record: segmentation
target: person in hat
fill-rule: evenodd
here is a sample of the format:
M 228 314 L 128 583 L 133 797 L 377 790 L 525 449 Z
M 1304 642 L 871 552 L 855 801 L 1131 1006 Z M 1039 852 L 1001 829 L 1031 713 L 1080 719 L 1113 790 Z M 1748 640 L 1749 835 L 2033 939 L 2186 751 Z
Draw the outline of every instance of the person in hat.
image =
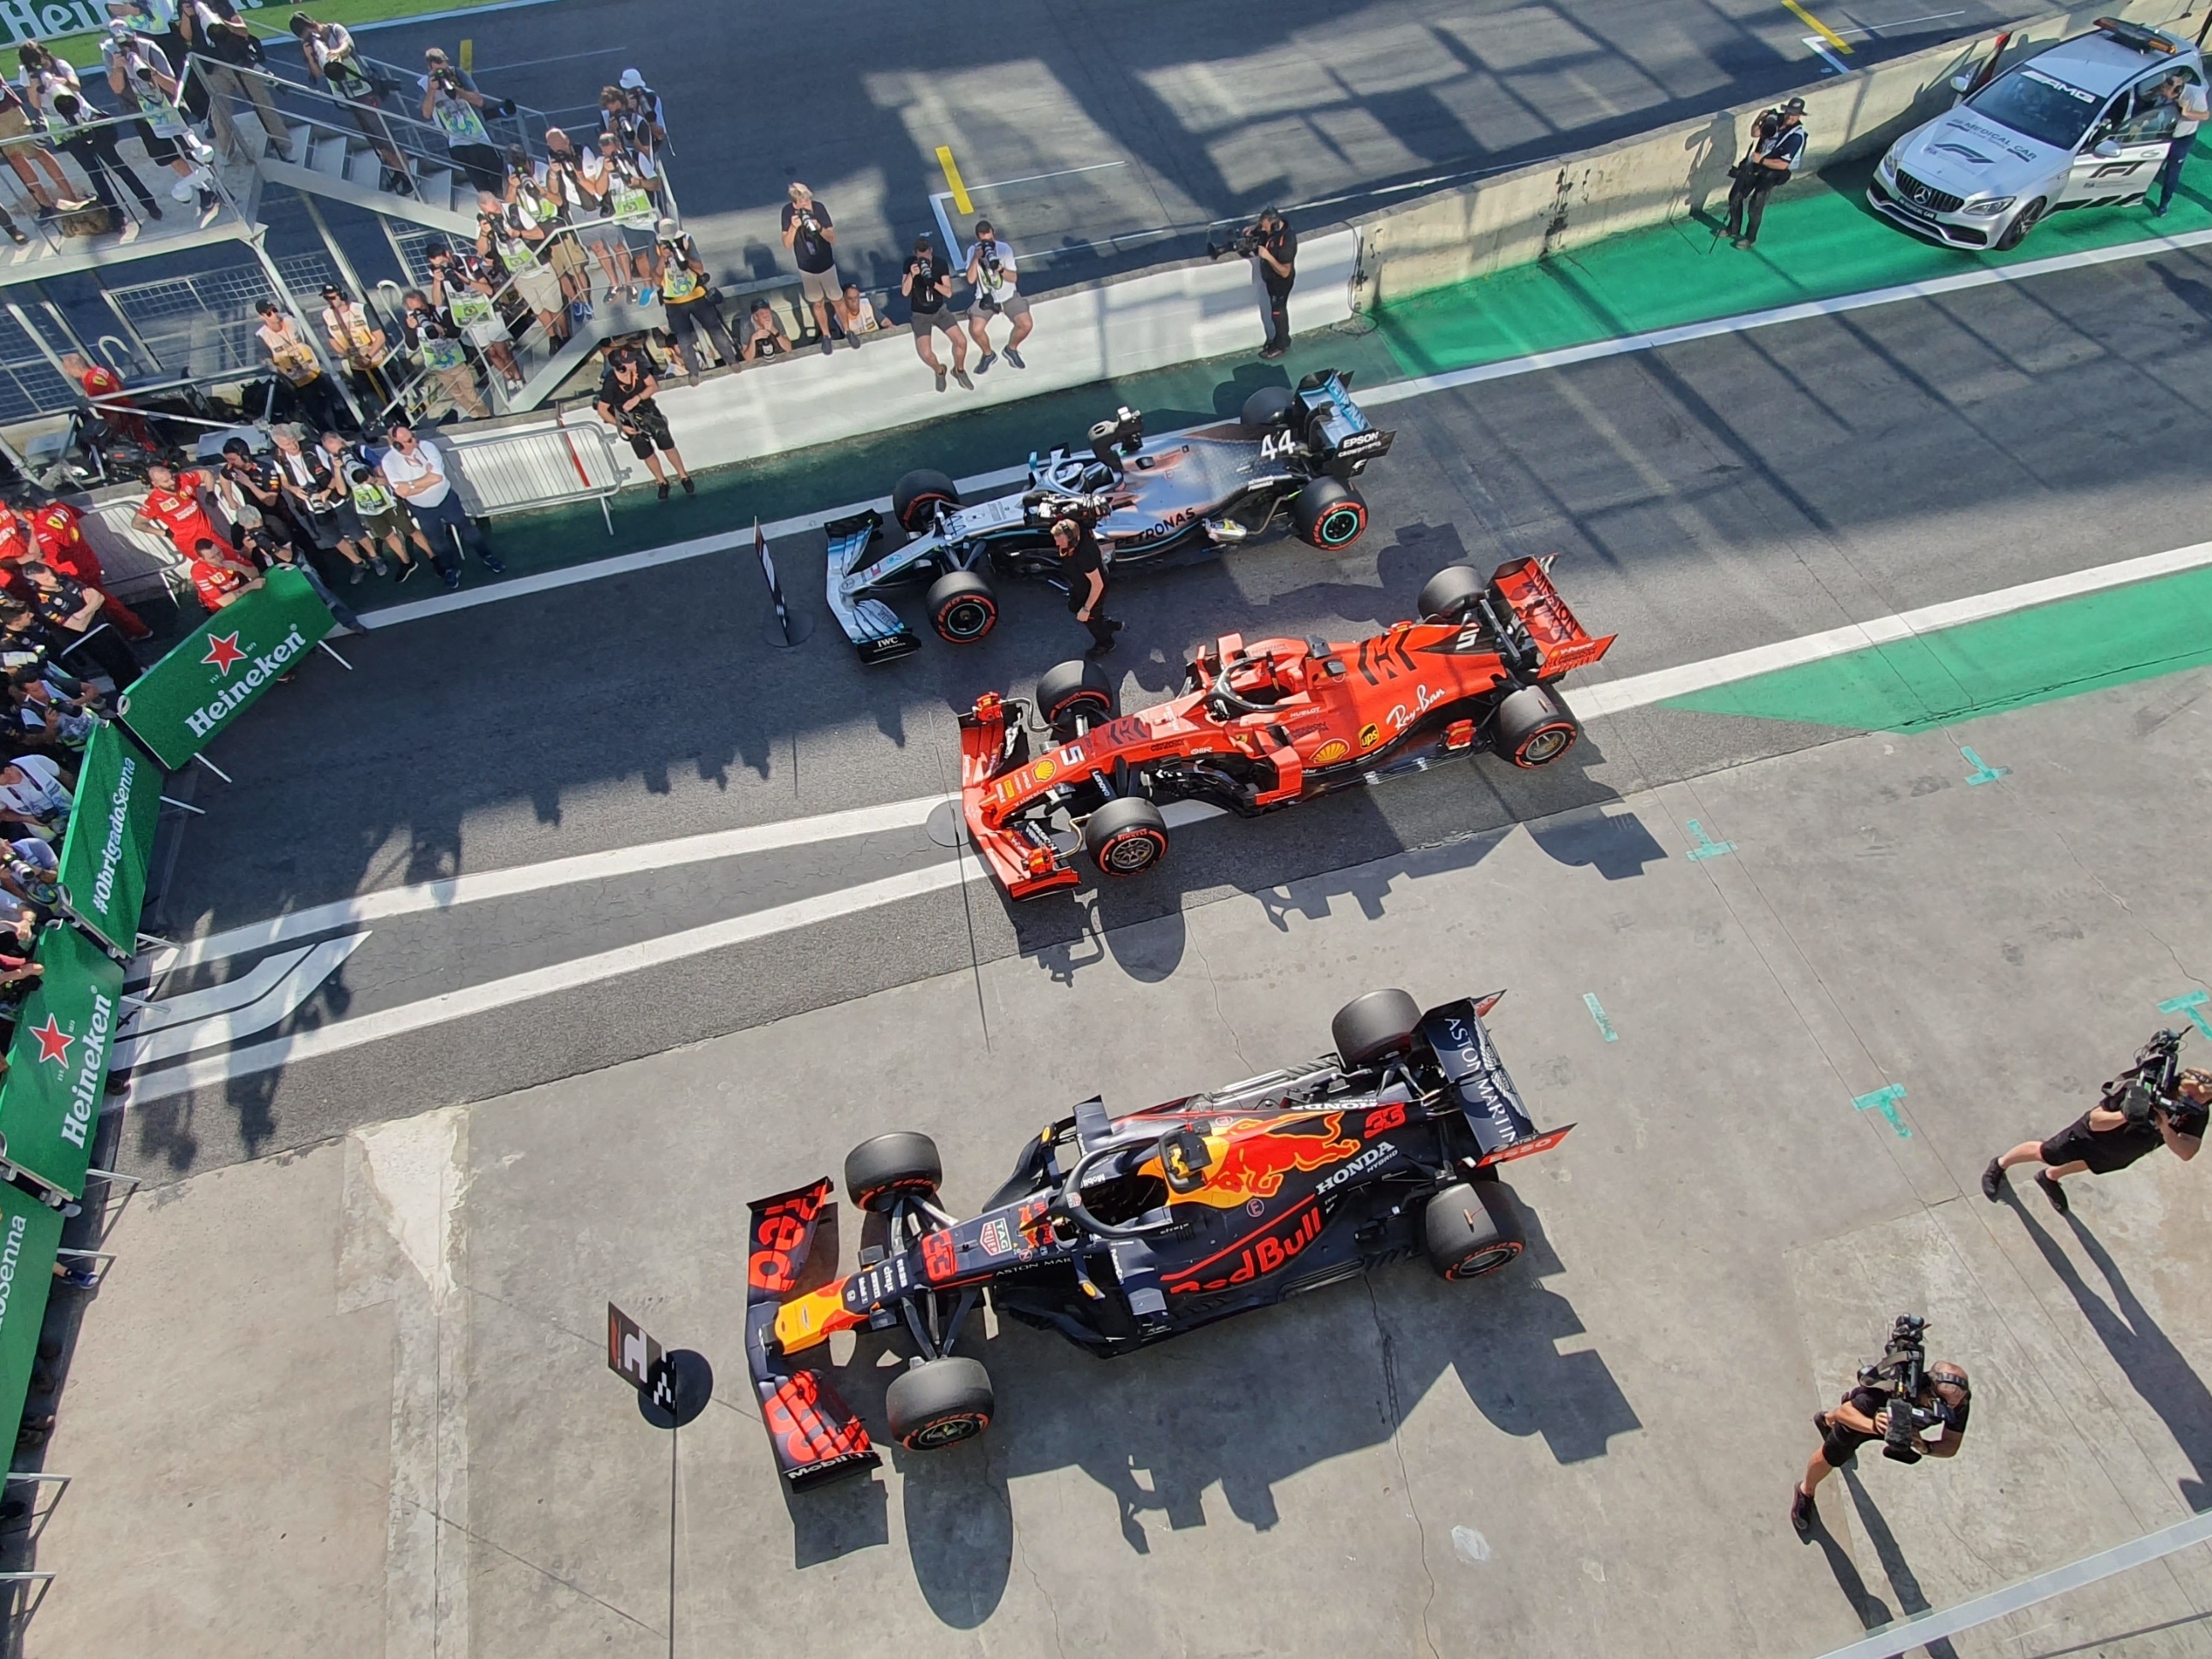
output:
M 618 80 L 618 86 L 633 116 L 649 126 L 655 148 L 665 147 L 667 140 L 664 106 L 659 95 L 648 86 L 637 68 L 624 69 Z
M 708 361 L 699 337 L 702 333 L 718 353 L 721 366 L 734 365 L 740 354 L 720 312 L 717 295 L 692 241 L 674 220 L 663 217 L 657 225 L 654 276 L 678 357 L 690 383 L 696 384 Z
M 1768 192 L 1786 181 L 1802 158 L 1806 143 L 1803 99 L 1794 96 L 1780 107 L 1763 113 L 1754 125 L 1753 140 L 1743 160 L 1731 171 L 1733 181 L 1728 200 L 1727 234 L 1736 248 L 1750 248 L 1756 241 Z

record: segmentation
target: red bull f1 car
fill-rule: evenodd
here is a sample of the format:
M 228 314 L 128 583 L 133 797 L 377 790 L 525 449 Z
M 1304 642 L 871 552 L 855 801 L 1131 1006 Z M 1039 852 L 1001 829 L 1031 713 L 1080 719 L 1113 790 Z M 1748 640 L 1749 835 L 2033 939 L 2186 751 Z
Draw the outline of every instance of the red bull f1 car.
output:
M 1470 566 L 1449 566 L 1429 580 L 1417 600 L 1420 617 L 1355 643 L 1223 636 L 1197 650 L 1187 665 L 1185 695 L 1129 715 L 1118 714 L 1114 681 L 1095 662 L 1066 662 L 1040 678 L 1034 705 L 986 693 L 962 719 L 963 815 L 973 843 L 1009 896 L 1023 900 L 1078 884 L 1077 849 L 1109 878 L 1137 875 L 1167 853 L 1163 803 L 1194 799 L 1247 816 L 1427 767 L 1455 753 L 1489 750 L 1524 769 L 1550 764 L 1570 750 L 1580 728 L 1551 688 L 1567 672 L 1601 659 L 1614 636 L 1589 636 L 1555 590 L 1542 562 L 1525 558 L 1500 566 L 1487 582 Z
M 1261 534 L 1285 514 L 1301 538 L 1325 550 L 1348 547 L 1366 528 L 1366 507 L 1351 481 L 1389 449 L 1394 434 L 1374 428 L 1350 394 L 1347 375 L 1328 370 L 1307 376 L 1297 389 L 1268 386 L 1251 394 L 1238 419 L 1146 439 L 1140 414 L 1126 407 L 1091 429 L 1089 451 L 1030 455 L 1027 485 L 1018 493 L 964 506 L 952 481 L 939 472 L 916 470 L 900 479 L 892 495 L 893 517 L 909 538 L 894 550 L 877 552 L 884 521 L 875 509 L 828 523 L 828 603 L 866 663 L 888 662 L 919 649 L 919 641 L 883 597 L 891 589 L 927 583 L 924 607 L 937 634 L 951 644 L 975 643 L 997 625 L 996 582 L 1015 576 L 1041 577 L 1064 588 L 1049 532 L 1055 520 L 1070 517 L 1093 528 L 1109 573 L 1119 573 L 1191 548 L 1221 548 Z
M 1497 1167 L 1557 1145 L 1573 1126 L 1537 1132 L 1483 1022 L 1502 993 L 1423 1010 L 1401 989 L 1356 999 L 1333 1022 L 1333 1054 L 1118 1118 L 1093 1097 L 1026 1144 L 1007 1180 L 977 1217 L 957 1219 L 938 1200 L 942 1170 L 935 1144 L 918 1133 L 879 1134 L 853 1149 L 844 1167 L 850 1202 L 885 1218 L 885 1243 L 861 1251 L 859 1270 L 809 1291 L 798 1290 L 818 1220 L 834 1190 L 830 1178 L 751 1204 L 746 1344 L 748 1363 L 778 1469 L 793 1489 L 865 1470 L 878 1462 L 867 1427 L 804 1358 L 840 1330 L 903 1334 L 914 1352 L 884 1401 L 892 1438 L 914 1452 L 948 1446 L 981 1432 L 997 1411 L 992 1382 L 978 1359 L 959 1350 L 969 1315 L 987 1296 L 998 1316 L 1060 1334 L 1097 1355 L 1113 1356 L 1417 1255 L 1449 1281 L 1475 1279 L 1505 1267 L 1522 1251 L 1523 1231 Z

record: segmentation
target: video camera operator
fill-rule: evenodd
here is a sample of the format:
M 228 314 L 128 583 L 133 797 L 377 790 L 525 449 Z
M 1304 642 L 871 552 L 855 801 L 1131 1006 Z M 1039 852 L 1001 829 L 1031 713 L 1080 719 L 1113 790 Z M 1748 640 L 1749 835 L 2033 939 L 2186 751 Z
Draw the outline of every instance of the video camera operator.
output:
M 2071 1206 L 2059 1182 L 2067 1176 L 2086 1170 L 2100 1176 L 2122 1170 L 2163 1146 L 2185 1162 L 2193 1159 L 2201 1147 L 2212 1110 L 2212 1071 L 2178 1066 L 2178 1052 L 2184 1033 L 2162 1030 L 2138 1052 L 2133 1066 L 2103 1085 L 2099 1103 L 2051 1138 L 2021 1144 L 1992 1160 L 1982 1174 L 1981 1188 L 1986 1199 L 1998 1202 L 2008 1168 L 2035 1161 L 2043 1164 L 2034 1179 L 2057 1212 L 2066 1214 Z
M 1209 242 L 1207 251 L 1213 258 L 1231 252 L 1256 262 L 1267 296 L 1270 319 L 1268 339 L 1259 355 L 1264 359 L 1279 359 L 1285 354 L 1290 336 L 1287 318 L 1287 301 L 1295 283 L 1295 264 L 1297 245 L 1297 234 L 1275 208 L 1264 208 L 1255 222 L 1239 231 L 1228 247 L 1218 248 Z
M 1756 244 L 1768 192 L 1787 181 L 1803 154 L 1808 136 L 1802 124 L 1806 106 L 1803 99 L 1794 97 L 1778 107 L 1764 112 L 1753 124 L 1752 141 L 1743 159 L 1731 170 L 1726 232 L 1735 246 L 1747 249 Z
M 1965 1368 L 1948 1360 L 1926 1364 L 1923 1336 L 1926 1322 L 1911 1314 L 1897 1316 L 1882 1358 L 1860 1369 L 1856 1381 L 1830 1411 L 1814 1413 L 1814 1424 L 1823 1440 L 1794 1491 L 1789 1517 L 1801 1541 L 1808 1541 L 1817 1519 L 1814 1492 L 1828 1474 L 1851 1463 L 1860 1448 L 1873 1440 L 1884 1441 L 1884 1456 L 1901 1462 L 1916 1463 L 1923 1455 L 1947 1459 L 1957 1454 L 1968 1425 L 1971 1391 Z

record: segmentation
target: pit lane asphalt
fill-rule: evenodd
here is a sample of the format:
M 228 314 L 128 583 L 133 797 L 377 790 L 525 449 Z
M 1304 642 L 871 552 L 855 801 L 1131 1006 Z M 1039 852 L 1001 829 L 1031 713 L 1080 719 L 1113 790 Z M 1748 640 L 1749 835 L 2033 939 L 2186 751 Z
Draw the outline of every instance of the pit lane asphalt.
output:
M 1340 559 L 1283 540 L 1120 586 L 1125 702 L 1164 696 L 1191 641 L 1216 632 L 1350 636 L 1399 616 L 1439 564 L 1558 552 L 1555 578 L 1588 625 L 1622 635 L 1594 683 L 2203 538 L 2204 349 L 2212 269 L 2191 254 L 1607 361 L 1395 404 L 1398 448 L 1369 478 L 1370 534 Z M 763 644 L 757 579 L 744 562 L 705 561 L 428 621 L 349 642 L 354 675 L 322 663 L 227 736 L 215 753 L 236 783 L 204 787 L 161 910 L 165 931 L 182 939 L 380 887 L 941 792 L 953 778 L 954 711 L 988 686 L 1024 686 L 1083 638 L 1042 590 L 1009 592 L 1000 633 L 970 654 L 937 646 L 885 671 L 862 672 L 826 616 L 797 653 Z M 1622 875 L 1685 850 L 1688 833 L 1607 814 L 1619 795 L 1824 741 L 1833 729 L 1650 708 L 1601 721 L 1563 767 L 1526 776 L 1481 760 L 1246 824 L 1218 820 L 1179 833 L 1168 865 L 1138 885 L 1010 912 L 981 884 L 957 888 L 132 1109 L 118 1156 L 158 1179 L 314 1141 L 356 1123 L 494 1094 L 1014 954 L 1073 984 L 1109 950 L 1135 976 L 1163 979 L 1182 967 L 1180 930 L 1107 931 L 1207 901 L 1411 854 L 1516 821 L 1586 809 L 1537 833 L 1553 858 Z M 325 1024 L 946 859 L 918 833 L 823 844 L 384 921 L 291 1024 Z M 245 957 L 172 976 L 162 995 L 246 971 Z M 1328 902 L 1371 903 L 1372 872 Z

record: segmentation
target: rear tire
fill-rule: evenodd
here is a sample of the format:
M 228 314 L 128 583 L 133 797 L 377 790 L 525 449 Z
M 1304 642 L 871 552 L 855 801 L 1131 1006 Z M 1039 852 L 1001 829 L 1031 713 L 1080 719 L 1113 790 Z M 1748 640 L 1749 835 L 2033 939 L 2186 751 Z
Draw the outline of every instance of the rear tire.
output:
M 1496 750 L 1519 769 L 1532 769 L 1555 762 L 1572 747 L 1579 734 L 1579 726 L 1546 686 L 1524 686 L 1508 695 L 1498 705 L 1496 719 Z
M 1036 696 L 1036 710 L 1060 744 L 1074 740 L 1075 721 L 1079 716 L 1094 728 L 1115 719 L 1119 710 L 1114 680 L 1100 664 L 1086 659 L 1074 659 L 1057 665 L 1039 678 Z
M 1524 1247 L 1523 1231 L 1510 1196 L 1495 1182 L 1474 1185 L 1461 1182 L 1443 1189 L 1431 1198 L 1422 1214 L 1425 1249 L 1434 1269 L 1444 1279 L 1455 1282 L 1482 1277 L 1503 1269 L 1518 1257 Z
M 1348 1066 L 1361 1066 L 1411 1049 L 1419 1024 L 1422 1009 L 1405 990 L 1394 988 L 1370 992 L 1343 1006 L 1332 1021 L 1332 1039 L 1340 1058 Z
M 958 1355 L 932 1359 L 909 1368 L 893 1379 L 887 1390 L 885 1406 L 893 1437 L 908 1451 L 939 1450 L 980 1434 L 989 1425 L 995 1410 L 994 1391 L 984 1365 L 972 1358 Z
M 1165 857 L 1169 842 L 1163 816 L 1152 803 L 1139 797 L 1121 796 L 1106 803 L 1086 820 L 1083 832 L 1085 848 L 1097 869 L 1108 877 L 1122 878 L 1141 874 Z
M 844 1163 L 845 1186 L 851 1201 L 864 1211 L 886 1210 L 893 1196 L 934 1197 L 941 1184 L 942 1160 L 932 1138 L 917 1132 L 895 1132 L 872 1137 L 853 1148 Z
M 978 571 L 954 570 L 938 578 L 927 591 L 925 605 L 936 633 L 947 642 L 957 645 L 973 644 L 985 638 L 994 628 L 999 615 L 993 584 Z
M 1332 477 L 1322 477 L 1306 484 L 1291 501 L 1292 519 L 1301 537 L 1311 544 L 1328 550 L 1339 550 L 1356 542 L 1367 526 L 1367 513 L 1363 498 L 1349 484 Z
M 1249 434 L 1260 434 L 1284 426 L 1287 417 L 1297 406 L 1297 397 L 1287 386 L 1267 386 L 1255 391 L 1244 403 L 1240 418 L 1243 429 Z
M 1999 237 L 1994 246 L 1996 251 L 2009 251 L 2018 246 L 2040 221 L 2046 210 L 2046 202 L 2039 197 L 2023 207 Z
M 1474 601 L 1487 591 L 1488 582 L 1471 566 L 1455 563 L 1438 571 L 1425 585 L 1417 599 L 1416 610 L 1422 621 L 1429 623 L 1459 623 L 1472 609 Z
M 902 477 L 895 486 L 892 497 L 894 519 L 912 535 L 927 528 L 933 520 L 935 505 L 941 503 L 956 509 L 962 504 L 955 482 L 939 471 L 920 468 Z

